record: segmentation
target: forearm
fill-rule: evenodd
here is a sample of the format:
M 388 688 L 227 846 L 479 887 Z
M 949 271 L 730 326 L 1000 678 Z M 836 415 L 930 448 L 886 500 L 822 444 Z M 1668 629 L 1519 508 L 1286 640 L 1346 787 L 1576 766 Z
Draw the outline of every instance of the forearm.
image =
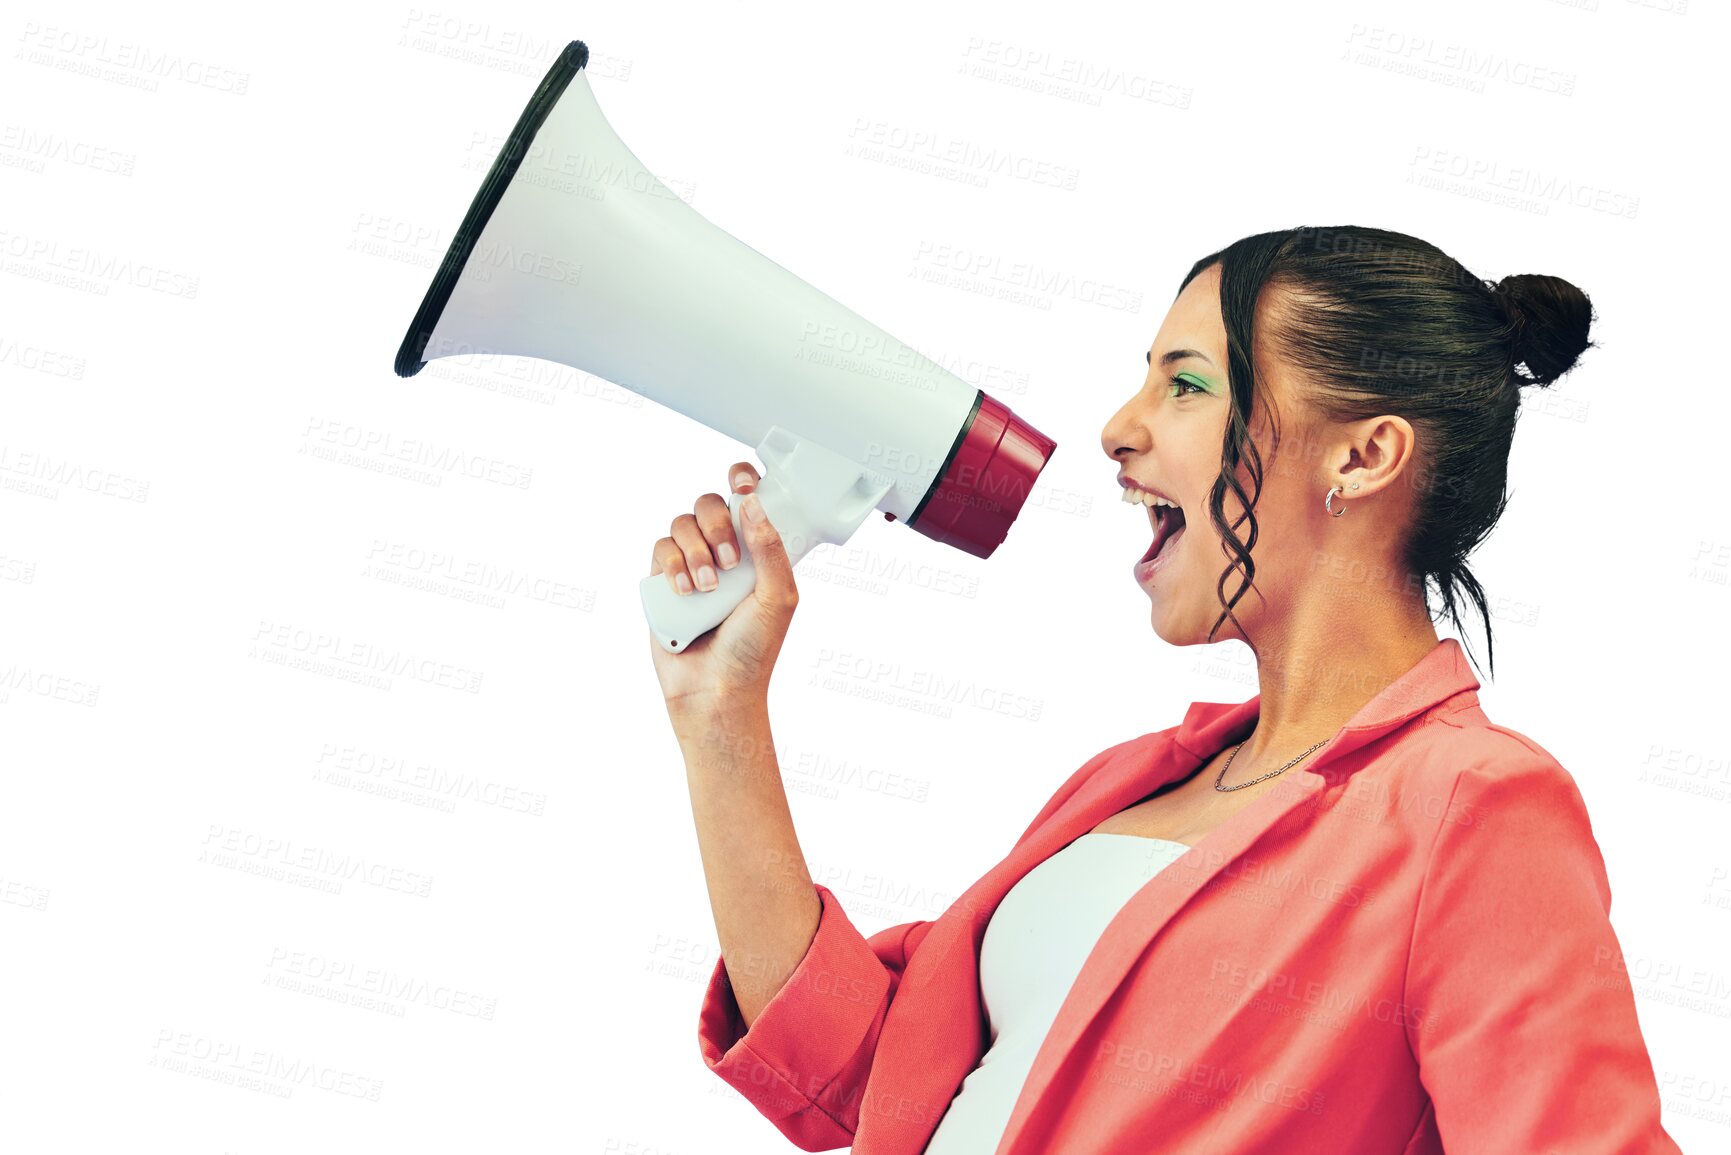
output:
M 694 821 L 722 958 L 742 1016 L 748 1028 L 805 955 L 815 934 L 821 909 L 800 849 L 775 755 L 766 702 L 755 700 L 732 707 L 676 716 L 673 723 L 685 761 Z

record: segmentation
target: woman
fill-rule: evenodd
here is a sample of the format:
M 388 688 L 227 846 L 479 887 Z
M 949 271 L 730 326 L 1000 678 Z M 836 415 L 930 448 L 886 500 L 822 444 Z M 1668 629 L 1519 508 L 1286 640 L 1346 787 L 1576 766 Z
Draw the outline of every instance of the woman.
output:
M 650 648 L 682 750 L 721 949 L 699 1016 L 703 1059 L 804 1151 L 851 1147 L 864 1155 L 1209 1152 L 1225 1155 L 1505 1155 L 1674 1152 L 1609 916 L 1610 887 L 1572 775 L 1535 741 L 1486 719 L 1459 642 L 1436 635 L 1427 586 L 1458 625 L 1463 594 L 1490 626 L 1483 592 L 1465 561 L 1500 515 L 1520 387 L 1555 381 L 1589 345 L 1590 302 L 1569 282 L 1513 275 L 1492 286 L 1428 243 L 1395 232 L 1353 227 L 1294 229 L 1251 236 L 1196 262 L 1147 353 L 1147 378 L 1101 434 L 1126 500 L 1147 504 L 1154 542 L 1136 569 L 1158 637 L 1180 647 L 1239 637 L 1255 652 L 1261 693 L 1244 704 L 1193 703 L 1179 725 L 1113 745 L 1070 775 L 1000 863 L 939 917 L 861 936 L 830 891 L 807 876 L 773 754 L 766 704 L 768 680 L 798 598 L 785 553 L 752 497 L 744 498 L 745 545 L 758 564 L 756 591 L 715 631 L 677 656 Z M 681 589 L 706 589 L 739 555 L 724 500 L 708 493 L 656 544 L 651 568 Z M 733 489 L 750 491 L 757 472 L 740 463 Z

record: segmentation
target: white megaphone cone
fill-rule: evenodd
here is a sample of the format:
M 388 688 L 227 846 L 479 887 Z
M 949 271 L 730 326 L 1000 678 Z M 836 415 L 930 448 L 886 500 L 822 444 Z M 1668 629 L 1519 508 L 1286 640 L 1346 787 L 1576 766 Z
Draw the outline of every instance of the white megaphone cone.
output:
M 637 392 L 755 448 L 766 467 L 756 492 L 795 563 L 819 542 L 844 543 L 874 507 L 933 538 L 982 558 L 990 556 L 1013 522 L 1056 445 L 990 396 L 939 366 L 699 215 L 642 166 L 603 117 L 583 72 L 587 47 L 573 40 L 543 79 L 478 191 L 398 351 L 396 372 L 411 377 L 431 358 L 484 353 L 538 357 L 578 368 Z M 640 594 L 652 632 L 666 651 L 678 651 L 722 621 L 756 584 L 748 554 L 734 570 L 718 572 L 718 589 L 679 596 L 660 574 L 643 580 Z M 738 499 L 729 501 L 740 543 Z

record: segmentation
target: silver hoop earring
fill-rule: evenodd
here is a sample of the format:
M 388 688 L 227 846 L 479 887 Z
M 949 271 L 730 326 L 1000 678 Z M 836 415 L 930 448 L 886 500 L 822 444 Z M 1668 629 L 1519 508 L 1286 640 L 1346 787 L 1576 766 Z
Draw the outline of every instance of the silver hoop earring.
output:
M 1345 505 L 1340 511 L 1332 510 L 1331 502 L 1335 495 L 1343 491 L 1343 487 L 1337 485 L 1330 488 L 1325 499 L 1325 507 L 1335 518 L 1343 515 L 1346 511 Z M 1353 482 L 1348 488 L 1355 491 L 1360 487 L 1359 483 Z

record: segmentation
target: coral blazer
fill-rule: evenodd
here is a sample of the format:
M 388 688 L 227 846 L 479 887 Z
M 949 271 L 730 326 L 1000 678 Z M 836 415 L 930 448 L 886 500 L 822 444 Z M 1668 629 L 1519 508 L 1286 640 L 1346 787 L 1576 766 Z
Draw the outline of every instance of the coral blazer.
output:
M 1675 1155 L 1612 923 L 1608 880 L 1580 792 L 1568 771 L 1529 738 L 1487 720 L 1460 643 L 1450 637 L 1360 710 L 1327 744 L 1149 879 L 1114 917 L 1084 963 L 1035 1059 L 994 1155 L 1123 1155 L 1166 1152 L 1236 1155 Z M 1117 744 L 1084 763 L 1051 797 L 1004 859 L 939 916 L 862 936 L 829 888 L 813 883 L 823 911 L 808 953 L 746 1031 L 720 958 L 703 996 L 698 1029 L 703 1060 L 803 1151 L 851 1147 L 860 1155 L 918 1155 L 990 1039 L 976 971 L 984 928 L 1001 898 L 1029 870 L 1112 814 L 1191 772 L 1254 728 L 1260 697 L 1238 704 L 1194 702 L 1179 726 Z

